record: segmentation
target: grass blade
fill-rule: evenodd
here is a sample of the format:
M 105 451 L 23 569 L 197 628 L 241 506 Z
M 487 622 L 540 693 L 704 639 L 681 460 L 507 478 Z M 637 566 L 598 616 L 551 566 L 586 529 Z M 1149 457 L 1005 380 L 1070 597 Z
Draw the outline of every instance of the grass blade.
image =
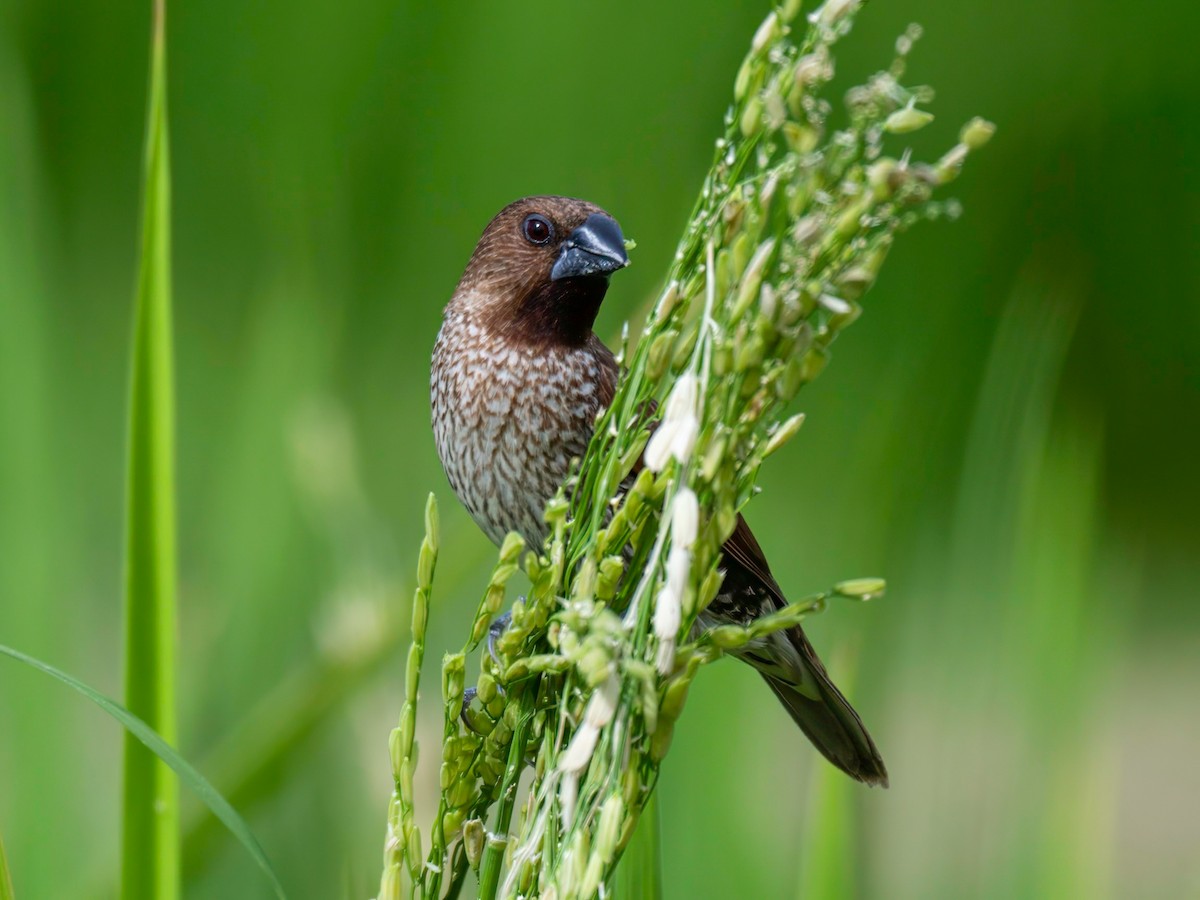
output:
M 799 886 L 795 896 L 802 898 L 851 897 L 860 895 L 856 874 L 863 869 L 855 838 L 855 791 L 858 786 L 815 754 L 812 763 L 812 777 L 807 800 L 801 840 Z M 839 684 L 847 696 L 854 696 L 855 661 L 851 652 L 832 653 L 830 669 L 839 673 Z
M 657 793 L 654 793 L 646 804 L 637 827 L 616 868 L 614 896 L 621 898 L 642 898 L 646 900 L 662 900 L 662 873 L 661 846 L 659 838 L 660 818 Z
M 176 633 L 173 408 L 170 289 L 169 178 L 167 139 L 164 0 L 157 0 L 154 12 L 143 193 L 143 212 L 132 365 L 128 453 L 127 538 L 125 609 L 125 689 L 128 709 L 169 741 L 175 740 L 175 637 Z M 179 896 L 179 820 L 178 785 L 170 771 L 130 732 L 125 741 L 122 840 L 122 897 L 126 900 L 171 900 Z
M 281 884 L 262 848 L 246 823 L 222 795 L 158 733 L 143 720 L 126 708 L 70 675 L 47 663 L 4 645 L 0 645 L 0 654 L 8 656 L 50 676 L 69 686 L 90 700 L 124 726 L 131 740 L 136 740 L 145 752 L 175 772 L 239 841 L 270 880 L 277 896 L 282 898 L 286 896 Z M 0 900 L 4 900 L 12 894 L 3 894 L 3 879 L 0 877 Z M 5 872 L 0 851 L 0 876 Z

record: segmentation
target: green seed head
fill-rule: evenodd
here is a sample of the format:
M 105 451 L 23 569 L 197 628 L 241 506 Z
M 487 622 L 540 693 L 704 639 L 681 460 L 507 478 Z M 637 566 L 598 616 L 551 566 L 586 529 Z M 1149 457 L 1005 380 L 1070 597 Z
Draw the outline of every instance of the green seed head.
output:
M 733 625 L 726 625 L 713 629 L 708 635 L 712 643 L 724 650 L 738 649 L 744 646 L 751 637 L 747 629 Z
M 462 828 L 464 816 L 462 809 L 451 809 L 444 814 L 442 819 L 443 839 L 448 842 L 455 840 Z
M 397 781 L 400 786 L 400 797 L 403 804 L 412 808 L 413 802 L 413 769 L 416 767 L 412 757 L 407 757 L 400 761 L 400 780 Z
M 916 131 L 933 121 L 934 116 L 929 112 L 917 109 L 911 102 L 910 104 L 888 116 L 883 126 L 885 131 L 894 134 L 903 134 Z
M 443 691 L 443 696 L 447 705 L 460 704 L 464 690 L 465 670 L 465 658 L 462 652 L 454 654 L 448 654 L 444 656 L 442 669 Z
M 463 833 L 464 849 L 470 866 L 474 869 L 478 869 L 483 854 L 485 839 L 485 830 L 482 820 L 478 818 L 473 818 L 466 821 L 463 826 Z
M 402 884 L 401 871 L 399 865 L 391 864 L 385 868 L 377 900 L 401 900 L 402 896 L 401 888 Z
M 430 493 L 427 499 L 424 521 L 426 539 L 432 553 L 437 554 L 439 546 L 440 518 L 437 500 L 434 494 Z
M 418 588 L 425 593 L 431 588 L 437 553 L 428 535 L 422 542 L 418 560 Z
M 886 583 L 883 579 L 875 578 L 863 578 L 843 581 L 837 584 L 834 589 L 839 595 L 853 599 L 868 600 L 883 595 L 886 589 Z
M 969 150 L 974 151 L 980 149 L 988 143 L 996 131 L 996 124 L 979 117 L 974 117 L 963 127 L 959 138 L 961 143 L 967 146 Z
M 398 727 L 391 730 L 389 737 L 389 753 L 393 777 L 397 781 L 399 780 L 401 763 L 407 754 L 407 747 L 403 741 L 401 729 Z

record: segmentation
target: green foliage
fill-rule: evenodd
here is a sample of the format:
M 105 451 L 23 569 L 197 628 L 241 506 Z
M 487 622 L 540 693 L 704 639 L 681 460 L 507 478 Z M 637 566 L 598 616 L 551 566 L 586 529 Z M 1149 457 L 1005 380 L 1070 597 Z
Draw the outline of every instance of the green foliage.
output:
M 795 595 L 859 572 L 888 574 L 888 601 L 809 619 L 806 628 L 823 656 L 854 638 L 858 677 L 854 696 L 894 775 L 889 792 L 852 791 L 855 864 L 862 897 L 1010 896 L 1057 873 L 1079 884 L 1084 849 L 1113 896 L 1183 896 L 1194 886 L 1199 782 L 1179 761 L 1200 755 L 1193 710 L 1198 670 L 1196 417 L 1200 369 L 1194 203 L 1200 189 L 1196 4 L 921 0 L 870 4 L 838 51 L 840 73 L 871 73 L 912 18 L 927 26 L 910 75 L 938 88 L 932 125 L 898 139 L 935 158 L 956 123 L 982 111 L 1003 128 L 954 191 L 966 210 L 961 225 L 914 228 L 889 257 L 865 315 L 837 344 L 837 362 L 787 410 L 808 415 L 801 436 L 770 457 L 748 515 L 782 586 Z M 296 897 L 368 897 L 378 888 L 388 725 L 399 713 L 421 504 L 431 488 L 442 498 L 442 557 L 429 627 L 415 791 L 419 810 L 433 813 L 440 765 L 439 648 L 459 648 L 495 554 L 446 489 L 428 431 L 428 362 L 440 311 L 484 222 L 506 202 L 529 193 L 562 192 L 600 202 L 639 240 L 633 266 L 615 279 L 597 329 L 611 343 L 657 289 L 712 156 L 712 138 L 748 38 L 769 8 L 760 0 L 677 3 L 541 4 L 410 4 L 216 1 L 175 6 L 170 30 L 174 310 L 179 411 L 180 745 L 251 823 Z M 0 9 L 0 642 L 58 662 L 117 697 L 122 675 L 119 597 L 132 260 L 139 214 L 137 157 L 144 123 L 149 4 L 19 0 Z M 658 784 L 665 897 L 794 897 L 814 755 L 751 670 L 722 663 L 695 682 Z M 0 825 L 20 897 L 110 896 L 117 877 L 120 736 L 42 677 L 0 677 Z M 184 793 L 184 884 L 187 897 L 271 897 L 212 813 Z M 1079 477 L 1018 490 L 1009 465 L 969 461 L 1023 441 L 1029 409 L 1007 399 L 1044 394 L 1047 444 L 1028 451 Z M 1026 626 L 1082 601 L 1086 624 L 1060 662 L 1084 658 L 1065 686 L 1039 636 L 1036 665 Z M 1070 322 L 1056 375 L 1036 391 L 1026 366 L 1059 316 Z M 1035 546 L 1047 555 L 1039 578 L 1006 567 Z M 1007 316 L 1018 290 L 1043 314 Z M 1013 373 L 1003 390 L 980 387 L 1005 368 Z M 836 77 L 829 95 L 836 105 L 853 79 Z M 1090 531 L 1064 530 L 1076 508 Z M 508 600 L 527 589 L 514 574 Z
M 176 750 L 159 734 L 140 718 L 124 707 L 72 676 L 44 662 L 0 644 L 0 653 L 18 661 L 67 685 L 89 700 L 120 724 L 131 738 L 139 742 L 155 759 L 160 761 L 182 779 L 185 783 L 238 840 L 269 879 L 277 897 L 282 898 L 286 896 L 279 880 L 261 847 L 245 822 L 223 796 Z M 7 896 L 3 891 L 7 870 L 0 847 L 0 899 Z

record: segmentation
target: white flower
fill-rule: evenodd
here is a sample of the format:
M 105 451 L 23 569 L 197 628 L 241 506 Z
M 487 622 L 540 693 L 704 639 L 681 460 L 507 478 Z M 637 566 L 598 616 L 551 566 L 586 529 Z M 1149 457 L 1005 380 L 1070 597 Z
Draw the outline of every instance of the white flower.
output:
M 573 823 L 578 787 L 578 777 L 576 773 L 571 772 L 564 775 L 560 784 L 559 795 L 562 825 L 563 831 L 568 831 Z
M 829 0 L 808 16 L 810 23 L 831 26 L 855 10 L 858 4 L 858 0 Z
M 824 223 L 822 217 L 818 215 L 809 215 L 798 219 L 793 229 L 793 239 L 800 244 L 806 244 L 813 240 L 820 232 Z
M 676 641 L 682 617 L 682 602 L 691 566 L 691 554 L 689 550 L 677 544 L 671 550 L 667 564 L 666 582 L 656 599 L 652 625 L 658 641 L 656 665 L 660 674 L 667 675 L 673 666 Z
M 676 495 L 672 504 L 672 539 L 675 545 L 690 548 L 694 543 L 697 536 L 699 511 L 697 498 L 694 492 L 688 488 L 684 487 Z
M 597 729 L 602 728 L 612 720 L 619 697 L 619 683 L 616 677 L 610 674 L 602 685 L 592 696 L 585 712 L 584 721 Z
M 782 30 L 780 26 L 778 15 L 773 11 L 766 17 L 757 30 L 752 41 L 752 52 L 757 53 L 764 49 L 778 37 Z
M 614 675 L 609 675 L 605 682 L 592 695 L 584 714 L 584 720 L 573 736 L 559 763 L 559 769 L 565 773 L 577 774 L 586 768 L 594 752 L 600 730 L 612 720 L 619 697 L 619 683 Z
M 831 65 L 826 48 L 822 47 L 815 52 L 802 57 L 797 61 L 793 76 L 798 87 L 802 89 L 821 80 L 829 80 L 832 76 Z
M 668 557 L 667 568 L 667 589 L 673 592 L 681 600 L 686 588 L 691 565 L 691 552 L 684 548 L 677 546 L 672 548 L 671 552 Z
M 771 284 L 767 283 L 762 285 L 760 293 L 760 310 L 763 316 L 769 321 L 774 321 L 776 316 L 778 305 L 777 301 L 778 297 L 776 290 Z
M 844 315 L 850 313 L 852 309 L 851 305 L 845 300 L 830 294 L 821 294 L 818 299 L 821 305 L 833 313 Z
M 665 404 L 663 418 L 647 445 L 644 454 L 645 465 L 653 472 L 661 472 L 672 456 L 682 463 L 689 459 L 699 433 L 700 423 L 697 413 L 698 382 L 694 373 L 689 372 L 682 375 L 673 388 Z
M 595 748 L 599 733 L 597 729 L 586 722 L 577 729 L 559 763 L 559 768 L 566 773 L 577 774 L 585 768 L 590 760 Z

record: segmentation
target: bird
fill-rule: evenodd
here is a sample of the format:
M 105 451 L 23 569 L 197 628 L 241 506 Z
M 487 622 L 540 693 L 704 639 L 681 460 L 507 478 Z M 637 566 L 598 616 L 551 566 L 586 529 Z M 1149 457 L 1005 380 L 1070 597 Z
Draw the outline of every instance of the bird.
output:
M 588 201 L 558 196 L 531 196 L 506 205 L 486 226 L 445 309 L 433 352 L 430 384 L 433 434 L 440 461 L 454 493 L 487 537 L 499 546 L 509 531 L 519 533 L 530 546 L 540 546 L 546 537 L 545 506 L 567 478 L 573 459 L 583 458 L 600 412 L 612 403 L 620 374 L 620 364 L 592 329 L 613 273 L 629 264 L 623 232 L 614 217 Z M 835 685 L 799 625 L 742 647 L 736 654 L 760 673 L 802 732 L 832 764 L 860 782 L 887 787 L 886 765 L 861 719 Z M 745 624 L 788 603 L 753 533 L 740 513 L 718 561 L 725 574 L 718 594 L 702 615 L 701 625 Z

